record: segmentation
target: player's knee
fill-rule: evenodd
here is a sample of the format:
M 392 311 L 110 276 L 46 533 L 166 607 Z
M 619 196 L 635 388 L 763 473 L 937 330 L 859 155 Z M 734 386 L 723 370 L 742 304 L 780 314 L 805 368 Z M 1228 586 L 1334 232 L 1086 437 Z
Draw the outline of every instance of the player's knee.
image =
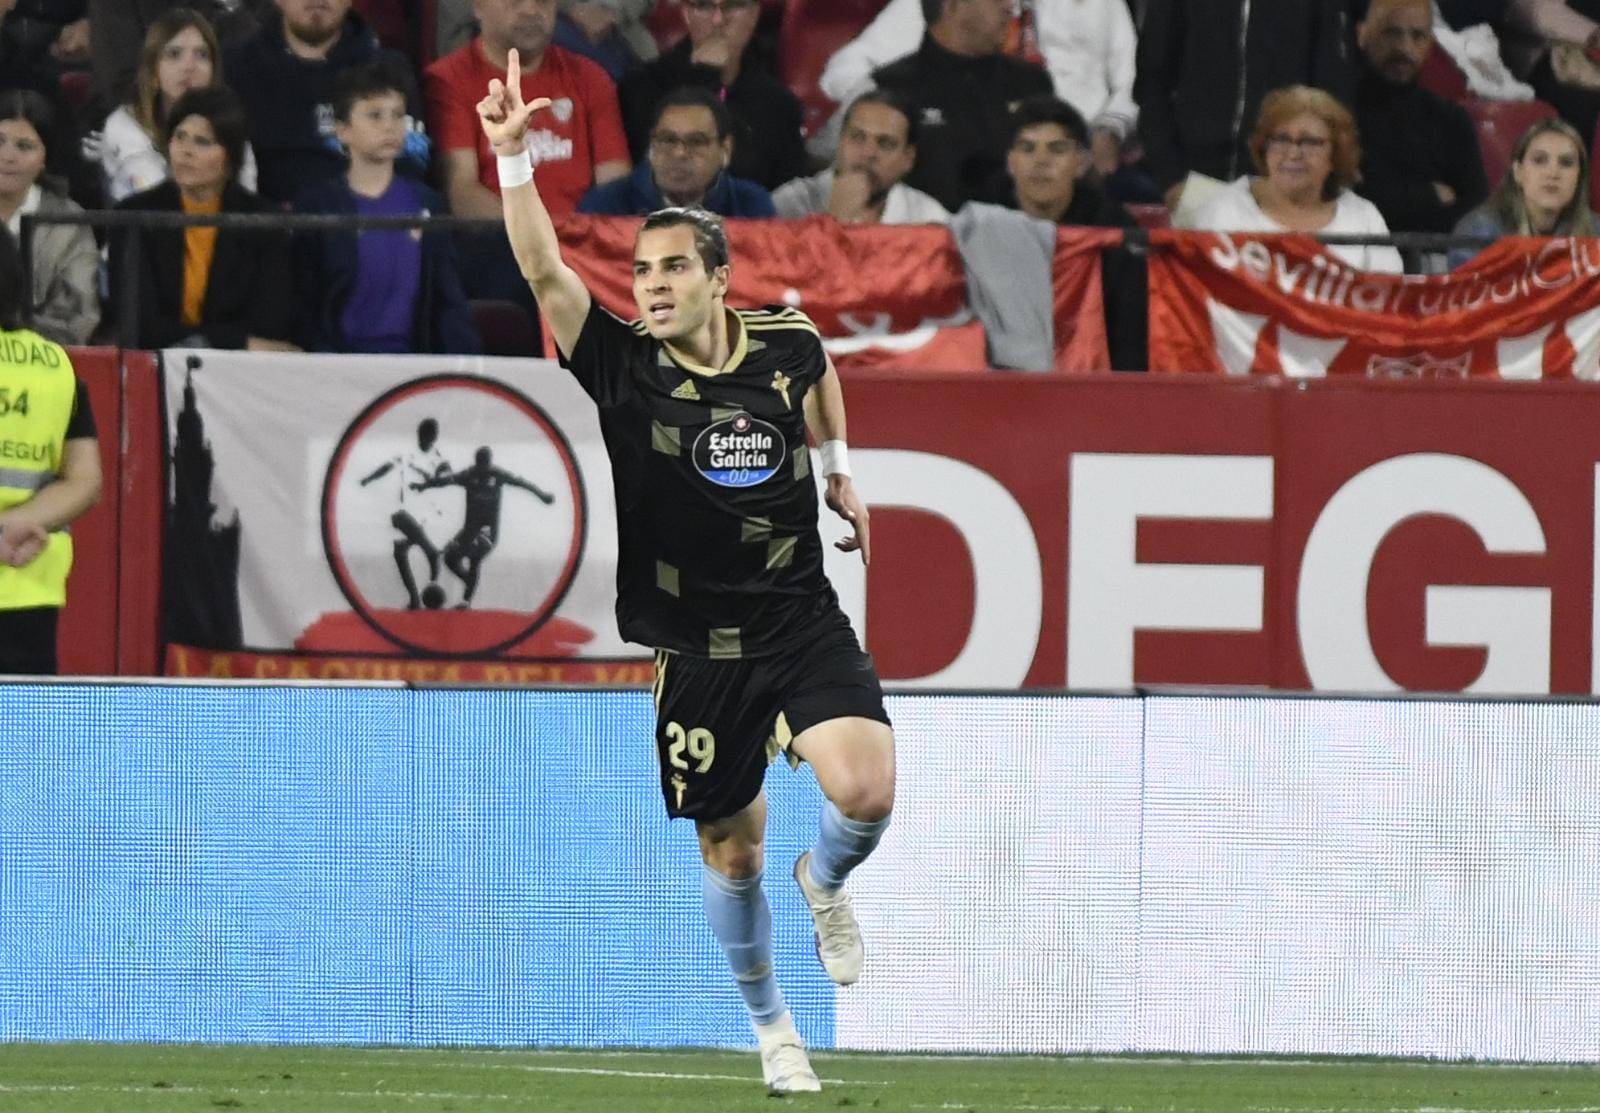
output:
M 761 846 L 729 841 L 717 843 L 701 841 L 702 857 L 706 865 L 718 873 L 732 880 L 745 880 L 759 875 L 763 866 L 763 855 Z
M 864 775 L 854 778 L 840 795 L 843 799 L 835 799 L 834 803 L 846 817 L 857 822 L 876 823 L 888 819 L 892 812 L 894 803 L 894 779 L 892 771 L 885 771 L 874 775 Z

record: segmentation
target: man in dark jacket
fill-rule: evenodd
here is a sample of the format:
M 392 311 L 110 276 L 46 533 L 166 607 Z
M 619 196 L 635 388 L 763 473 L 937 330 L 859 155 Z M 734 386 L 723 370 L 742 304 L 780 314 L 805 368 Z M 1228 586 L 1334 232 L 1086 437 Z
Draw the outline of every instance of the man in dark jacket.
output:
M 769 192 L 758 184 L 730 174 L 728 168 L 734 148 L 730 115 L 726 107 L 708 91 L 698 87 L 686 87 L 668 94 L 658 109 L 651 129 L 647 160 L 638 164 L 629 176 L 593 187 L 579 202 L 577 212 L 600 215 L 644 215 L 668 206 L 696 207 L 728 217 L 774 218 L 776 212 Z
M 352 0 L 277 0 L 281 19 L 265 23 L 258 33 L 227 54 L 224 71 L 227 82 L 245 103 L 250 122 L 250 140 L 259 164 L 259 194 L 272 203 L 287 204 L 302 190 L 342 172 L 345 162 L 333 132 L 333 87 L 340 71 L 381 59 L 407 73 L 411 64 L 400 54 L 384 49 L 364 20 L 350 10 Z M 405 150 L 397 165 L 401 171 L 419 177 L 427 171 L 429 146 L 421 124 L 422 110 L 414 79 L 407 78 L 406 103 L 410 121 Z
M 1461 217 L 1486 198 L 1489 189 L 1473 124 L 1463 108 L 1419 86 L 1418 75 L 1433 45 L 1431 0 L 1372 0 L 1367 16 L 1358 26 L 1358 41 L 1363 57 L 1355 110 L 1362 148 L 1360 193 L 1376 204 L 1392 232 L 1450 232 Z
M 1192 171 L 1228 182 L 1249 171 L 1252 164 L 1246 144 L 1263 96 L 1272 89 L 1299 84 L 1321 87 L 1348 105 L 1355 77 L 1349 47 L 1348 1 L 1344 0 L 1148 0 L 1140 30 L 1134 96 L 1139 108 L 1139 130 L 1145 151 L 1145 167 L 1173 207 L 1185 176 Z
M 1053 83 L 1044 67 L 1007 56 L 1002 52 L 1011 18 L 1011 0 L 921 0 L 927 28 L 918 50 L 874 72 L 874 85 L 892 91 L 921 106 L 920 141 L 915 165 L 905 183 L 932 196 L 953 213 L 966 201 L 983 196 L 991 180 L 1001 170 L 1011 126 L 1010 110 L 1026 96 L 1052 93 Z
M 771 189 L 808 171 L 802 136 L 802 110 L 795 95 L 763 66 L 751 41 L 759 16 L 759 0 L 684 0 L 682 7 L 687 36 L 659 58 L 632 71 L 619 85 L 619 100 L 633 160 L 638 165 L 647 155 L 649 132 L 664 95 L 685 85 L 704 88 L 726 104 L 734 124 L 734 153 L 730 173 Z

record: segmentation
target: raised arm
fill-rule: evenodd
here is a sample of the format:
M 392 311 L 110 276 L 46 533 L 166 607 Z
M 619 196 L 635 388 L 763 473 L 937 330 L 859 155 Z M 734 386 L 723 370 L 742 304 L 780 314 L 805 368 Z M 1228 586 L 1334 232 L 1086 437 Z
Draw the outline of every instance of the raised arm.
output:
M 526 134 L 531 114 L 552 104 L 549 98 L 538 98 L 525 104 L 521 92 L 519 51 L 509 51 L 506 81 L 492 78 L 487 95 L 476 106 L 485 133 L 501 162 L 503 216 L 513 253 L 562 354 L 570 357 L 591 306 L 591 296 L 576 273 L 563 262 L 552 221 L 533 183 L 527 153 Z
M 821 448 L 822 466 L 826 482 L 825 503 L 852 526 L 854 535 L 835 542 L 836 547 L 845 552 L 860 551 L 864 565 L 870 563 L 869 511 L 854 490 L 846 450 L 846 421 L 844 401 L 839 376 L 830 358 L 825 353 L 826 369 L 824 375 L 806 395 L 804 403 L 807 426 Z

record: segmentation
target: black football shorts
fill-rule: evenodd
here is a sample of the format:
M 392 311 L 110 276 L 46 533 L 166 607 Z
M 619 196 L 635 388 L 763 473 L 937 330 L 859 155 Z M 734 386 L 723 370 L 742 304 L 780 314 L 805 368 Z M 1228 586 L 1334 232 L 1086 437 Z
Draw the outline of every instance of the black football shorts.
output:
M 657 711 L 656 738 L 663 795 L 669 816 L 708 821 L 732 816 L 752 802 L 760 791 L 768 762 L 783 753 L 796 765 L 799 759 L 788 751 L 789 742 L 806 729 L 834 718 L 861 717 L 889 724 L 872 657 L 863 651 L 845 615 L 835 607 L 793 648 L 771 656 L 749 660 L 714 660 L 658 651 L 654 692 Z

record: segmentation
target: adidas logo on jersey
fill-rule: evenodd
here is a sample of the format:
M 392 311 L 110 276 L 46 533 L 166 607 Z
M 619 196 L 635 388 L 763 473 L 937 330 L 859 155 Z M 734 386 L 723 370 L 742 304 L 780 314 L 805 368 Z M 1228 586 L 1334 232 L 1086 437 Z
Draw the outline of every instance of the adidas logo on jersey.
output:
M 671 397 L 682 400 L 693 401 L 700 401 L 700 396 L 692 380 L 686 380 L 671 392 Z

